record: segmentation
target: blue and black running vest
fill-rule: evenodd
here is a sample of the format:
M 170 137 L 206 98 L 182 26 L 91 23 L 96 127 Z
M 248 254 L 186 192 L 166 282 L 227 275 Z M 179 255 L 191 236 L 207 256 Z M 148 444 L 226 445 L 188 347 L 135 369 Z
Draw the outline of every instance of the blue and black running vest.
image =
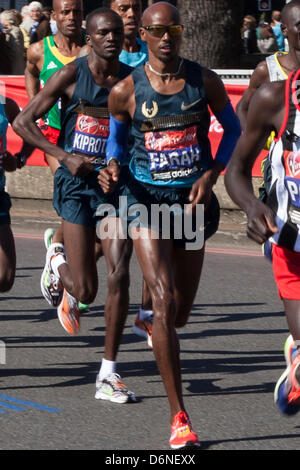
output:
M 198 64 L 185 59 L 184 63 L 186 74 L 184 89 L 176 94 L 168 95 L 160 94 L 153 89 L 145 72 L 145 66 L 141 65 L 132 72 L 134 83 L 136 108 L 132 123 L 131 136 L 133 143 L 130 148 L 130 169 L 135 178 L 140 182 L 154 185 L 174 187 L 174 186 L 189 187 L 206 171 L 211 167 L 213 162 L 208 134 L 210 125 L 210 115 L 207 104 L 207 99 L 202 77 L 202 67 Z
M 6 115 L 5 108 L 2 97 L 0 97 L 0 154 L 3 154 L 6 150 L 6 143 L 7 141 L 6 136 L 8 124 L 8 120 Z M 4 190 L 5 184 L 5 173 L 3 169 L 1 169 L 0 172 L 0 191 Z
M 106 165 L 106 145 L 109 134 L 109 123 L 108 100 L 110 89 L 101 87 L 96 84 L 89 68 L 86 55 L 75 60 L 76 72 L 76 80 L 75 89 L 72 97 L 66 106 L 61 111 L 61 130 L 58 145 L 63 148 L 66 152 L 72 152 L 96 158 L 92 163 L 97 171 Z M 120 63 L 120 70 L 119 74 L 120 80 L 123 79 L 132 72 L 132 68 L 124 64 Z

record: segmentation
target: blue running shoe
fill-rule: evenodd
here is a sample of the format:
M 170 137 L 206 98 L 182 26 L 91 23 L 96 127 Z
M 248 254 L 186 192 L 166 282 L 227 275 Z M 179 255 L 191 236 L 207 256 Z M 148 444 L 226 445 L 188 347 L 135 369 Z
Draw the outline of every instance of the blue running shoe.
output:
M 286 415 L 290 416 L 296 414 L 300 409 L 300 385 L 296 378 L 296 373 L 297 369 L 300 364 L 300 356 L 296 354 L 296 356 L 292 363 L 288 365 L 286 369 L 277 382 L 274 392 L 274 400 L 281 412 Z
M 289 335 L 285 342 L 284 349 L 284 353 L 286 361 L 287 366 L 291 365 L 296 356 L 299 354 L 299 351 L 294 342 L 292 335 Z

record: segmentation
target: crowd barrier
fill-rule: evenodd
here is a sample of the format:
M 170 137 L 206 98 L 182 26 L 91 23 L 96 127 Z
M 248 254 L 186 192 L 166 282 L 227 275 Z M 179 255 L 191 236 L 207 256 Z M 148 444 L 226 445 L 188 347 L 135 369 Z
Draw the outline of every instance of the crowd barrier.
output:
M 6 96 L 15 100 L 21 109 L 25 107 L 28 102 L 28 99 L 25 87 L 25 81 L 24 76 L 0 76 L 0 94 L 5 94 Z M 234 78 L 228 73 L 224 75 L 224 69 L 220 75 L 224 82 L 225 87 L 233 105 L 235 108 L 247 86 L 248 78 L 241 74 L 240 77 L 235 76 Z M 214 156 L 223 132 L 222 128 L 214 116 L 212 114 L 209 136 L 211 142 L 212 152 Z M 11 127 L 9 127 L 7 137 L 7 146 L 9 151 L 13 153 L 19 151 L 21 144 L 21 138 L 15 134 Z M 40 167 L 47 166 L 44 160 L 43 154 L 40 150 L 36 149 L 28 160 L 26 165 Z M 253 176 L 261 176 L 260 164 L 267 152 L 262 150 L 255 163 L 253 170 Z M 238 80 L 243 80 L 241 85 Z

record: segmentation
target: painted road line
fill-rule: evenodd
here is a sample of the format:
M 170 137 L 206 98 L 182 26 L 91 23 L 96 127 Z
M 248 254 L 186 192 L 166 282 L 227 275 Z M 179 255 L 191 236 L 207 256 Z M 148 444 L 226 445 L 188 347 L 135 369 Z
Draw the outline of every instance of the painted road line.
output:
M 1 401 L 0 402 L 0 407 L 3 407 L 8 408 L 14 410 L 26 410 L 26 408 L 24 407 L 19 406 L 11 404 L 5 403 Z
M 0 399 L 24 405 L 46 411 L 54 413 L 60 413 L 61 411 L 57 409 L 50 407 L 31 402 L 4 395 L 0 394 Z M 1 406 L 1 401 L 0 404 Z

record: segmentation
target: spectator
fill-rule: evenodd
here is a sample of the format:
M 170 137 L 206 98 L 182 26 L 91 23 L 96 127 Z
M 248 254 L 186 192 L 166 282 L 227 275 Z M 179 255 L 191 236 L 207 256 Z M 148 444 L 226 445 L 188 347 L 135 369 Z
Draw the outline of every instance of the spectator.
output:
M 4 10 L 0 16 L 1 22 L 4 28 L 5 37 L 9 52 L 12 62 L 11 75 L 23 75 L 25 68 L 24 45 L 24 37 L 19 25 L 21 24 L 22 18 L 20 13 L 16 10 Z
M 243 22 L 243 25 L 241 29 L 241 35 L 243 42 L 244 50 L 245 54 L 249 54 L 253 53 L 258 52 L 257 44 L 256 25 L 256 20 L 253 16 L 249 15 L 245 15 Z
M 34 22 L 30 15 L 29 5 L 25 5 L 21 10 L 22 19 L 22 23 L 20 24 L 20 28 L 23 34 L 24 39 L 24 43 L 25 55 L 26 53 L 30 43 L 30 34 L 31 28 Z
M 281 21 L 280 23 L 281 16 L 281 12 L 279 11 L 273 11 L 272 14 L 272 19 L 271 24 L 277 43 L 279 52 L 280 51 L 285 51 L 285 42 L 283 34 L 281 30 Z
M 30 15 L 34 22 L 31 28 L 30 35 L 30 44 L 34 43 L 39 41 L 45 37 L 51 35 L 50 19 L 42 12 L 44 8 L 40 2 L 33 1 L 29 5 Z
M 271 26 L 267 23 L 264 23 L 260 25 L 260 38 L 257 39 L 257 44 L 259 51 L 263 54 L 271 54 L 277 51 L 278 49 L 277 42 Z
M 0 48 L 1 52 L 0 69 L 0 75 L 9 75 L 11 74 L 12 66 L 12 60 L 10 56 L 10 51 L 8 45 L 6 41 L 6 36 L 4 32 L 0 29 Z

